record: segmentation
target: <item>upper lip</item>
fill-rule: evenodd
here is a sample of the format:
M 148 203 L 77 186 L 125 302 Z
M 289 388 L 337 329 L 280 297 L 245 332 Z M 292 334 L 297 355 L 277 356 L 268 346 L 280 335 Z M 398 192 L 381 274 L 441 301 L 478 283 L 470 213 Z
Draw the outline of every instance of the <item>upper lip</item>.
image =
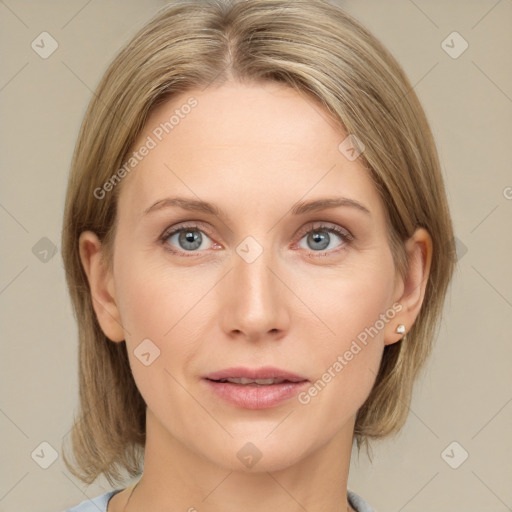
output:
M 268 366 L 257 368 L 237 367 L 233 367 L 210 373 L 204 376 L 205 379 L 213 380 L 217 380 L 231 378 L 266 379 L 276 379 L 287 380 L 293 382 L 299 382 L 308 380 L 306 378 L 279 368 Z

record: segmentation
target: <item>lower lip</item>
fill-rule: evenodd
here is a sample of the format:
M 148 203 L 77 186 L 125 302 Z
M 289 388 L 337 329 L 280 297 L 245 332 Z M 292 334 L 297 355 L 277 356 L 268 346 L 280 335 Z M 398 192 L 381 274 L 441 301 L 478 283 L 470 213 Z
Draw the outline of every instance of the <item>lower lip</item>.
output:
M 279 384 L 265 385 L 261 386 L 249 384 L 245 385 L 226 382 L 219 382 L 206 379 L 203 379 L 216 394 L 225 400 L 238 407 L 249 409 L 263 409 L 276 406 L 289 399 L 297 395 L 304 387 L 308 385 L 308 381 L 295 382 L 284 382 Z

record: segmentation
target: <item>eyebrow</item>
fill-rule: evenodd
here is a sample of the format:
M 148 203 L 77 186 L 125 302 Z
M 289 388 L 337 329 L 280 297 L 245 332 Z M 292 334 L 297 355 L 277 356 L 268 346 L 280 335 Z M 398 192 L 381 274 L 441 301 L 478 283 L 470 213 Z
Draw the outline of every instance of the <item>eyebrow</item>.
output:
M 177 207 L 190 211 L 206 213 L 217 216 L 220 218 L 227 218 L 226 213 L 213 204 L 205 201 L 182 197 L 173 197 L 160 200 L 144 210 L 143 214 L 146 215 L 152 212 L 161 210 L 166 208 Z M 354 199 L 343 197 L 331 197 L 295 203 L 291 209 L 292 215 L 301 215 L 315 211 L 330 209 L 338 207 L 351 207 L 371 216 L 371 212 L 366 206 Z

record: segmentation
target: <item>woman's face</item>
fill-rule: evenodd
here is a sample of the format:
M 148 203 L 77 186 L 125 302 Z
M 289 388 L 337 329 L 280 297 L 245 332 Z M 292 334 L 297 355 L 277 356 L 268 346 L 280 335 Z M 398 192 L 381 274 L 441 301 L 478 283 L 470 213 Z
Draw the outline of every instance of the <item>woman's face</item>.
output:
M 361 160 L 339 146 L 346 138 L 317 103 L 284 86 L 270 83 L 246 85 L 230 82 L 218 88 L 190 90 L 155 109 L 134 146 L 140 159 L 121 184 L 111 286 L 123 328 L 120 338 L 126 340 L 133 375 L 148 408 L 148 432 L 174 442 L 224 468 L 243 470 L 247 454 L 259 458 L 257 470 L 275 470 L 293 464 L 332 441 L 352 439 L 355 415 L 371 391 L 385 345 L 401 338 L 395 331 L 403 284 L 396 276 L 386 233 L 384 207 Z M 213 383 L 204 376 L 237 366 L 255 370 L 268 366 L 292 373 L 306 381 L 301 384 L 272 384 L 264 386 Z M 212 213 L 205 207 L 192 210 L 170 202 L 175 198 L 213 205 L 220 213 Z M 351 200 L 335 207 L 307 208 L 309 202 L 344 198 Z

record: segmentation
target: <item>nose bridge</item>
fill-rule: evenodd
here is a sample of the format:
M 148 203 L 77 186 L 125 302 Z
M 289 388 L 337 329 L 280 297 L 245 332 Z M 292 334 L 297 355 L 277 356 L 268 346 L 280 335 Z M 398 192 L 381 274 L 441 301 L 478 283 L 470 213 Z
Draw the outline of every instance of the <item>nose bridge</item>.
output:
M 224 312 L 225 318 L 228 323 L 224 327 L 229 331 L 235 330 L 240 331 L 252 337 L 262 336 L 275 329 L 281 330 L 285 328 L 284 321 L 286 317 L 283 290 L 283 284 L 276 276 L 279 272 L 276 268 L 276 259 L 270 247 L 265 247 L 253 237 L 247 237 L 237 247 L 233 259 L 233 267 L 228 285 L 231 289 L 228 294 L 230 300 L 224 305 L 228 308 Z

